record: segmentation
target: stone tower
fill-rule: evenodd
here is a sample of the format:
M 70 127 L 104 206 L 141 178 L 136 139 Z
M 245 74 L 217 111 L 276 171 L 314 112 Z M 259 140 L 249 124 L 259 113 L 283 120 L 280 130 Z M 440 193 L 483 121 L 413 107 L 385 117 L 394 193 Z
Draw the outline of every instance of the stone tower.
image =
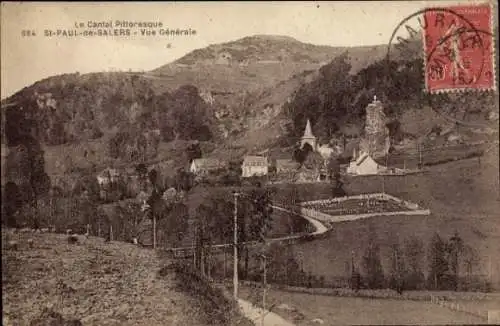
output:
M 301 139 L 301 148 L 300 146 L 301 150 L 306 143 L 310 145 L 315 152 L 317 143 L 316 138 L 312 133 L 311 126 L 309 119 L 308 118 L 307 123 L 305 129 L 304 134 Z
M 373 102 L 368 105 L 366 109 L 366 119 L 364 132 L 364 136 L 360 144 L 361 151 L 365 152 L 372 156 L 380 155 L 384 155 L 388 152 L 390 145 L 389 130 L 386 126 L 386 117 L 384 112 L 384 108 L 381 102 L 374 96 Z

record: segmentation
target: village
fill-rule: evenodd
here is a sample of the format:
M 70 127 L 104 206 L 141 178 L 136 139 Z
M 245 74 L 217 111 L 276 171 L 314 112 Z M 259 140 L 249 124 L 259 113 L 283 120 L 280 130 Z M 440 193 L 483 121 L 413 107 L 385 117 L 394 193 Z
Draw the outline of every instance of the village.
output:
M 392 145 L 382 103 L 375 98 L 366 108 L 366 121 L 363 139 L 345 139 L 335 140 L 321 145 L 314 134 L 309 118 L 305 126 L 303 134 L 298 143 L 296 148 L 304 153 L 301 158 L 294 157 L 294 153 L 290 152 L 287 159 L 285 153 L 279 153 L 275 156 L 266 150 L 250 155 L 246 155 L 234 164 L 223 159 L 208 157 L 193 158 L 184 169 L 192 174 L 197 182 L 207 182 L 225 174 L 232 169 L 236 171 L 240 179 L 259 179 L 264 182 L 272 184 L 279 183 L 329 183 L 334 176 L 331 165 L 331 160 L 336 160 L 340 157 L 348 159 L 349 163 L 338 163 L 342 174 L 350 176 L 401 175 L 421 172 L 420 166 L 409 168 L 388 167 L 381 162 L 387 156 Z M 100 186 L 116 182 L 121 178 L 130 179 L 138 178 L 132 168 L 124 171 L 108 167 L 97 175 L 97 180 Z M 235 164 L 240 166 L 234 168 Z

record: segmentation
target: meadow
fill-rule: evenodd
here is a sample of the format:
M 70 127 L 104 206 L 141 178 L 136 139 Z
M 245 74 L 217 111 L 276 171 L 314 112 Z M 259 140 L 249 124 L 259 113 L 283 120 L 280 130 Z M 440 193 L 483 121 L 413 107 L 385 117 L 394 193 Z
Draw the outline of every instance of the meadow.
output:
M 500 282 L 500 264 L 494 257 L 500 257 L 500 227 L 497 221 L 498 211 L 500 211 L 500 198 L 498 182 L 498 154 L 493 153 L 488 157 L 483 157 L 480 163 L 476 158 L 462 160 L 429 167 L 421 174 L 385 177 L 379 176 L 345 178 L 345 189 L 349 195 L 384 191 L 389 194 L 418 204 L 422 207 L 431 211 L 430 216 L 402 216 L 376 217 L 355 221 L 330 224 L 331 229 L 323 238 L 291 246 L 304 270 L 318 277 L 322 276 L 327 280 L 348 276 L 352 253 L 358 267 L 370 236 L 380 246 L 382 262 L 385 272 L 389 272 L 391 244 L 402 242 L 411 237 L 417 237 L 427 245 L 436 231 L 446 240 L 457 231 L 467 245 L 471 246 L 477 253 L 480 262 L 473 267 L 472 274 L 486 277 L 497 286 Z M 304 184 L 297 188 L 300 201 L 331 198 L 329 184 Z M 277 198 L 284 200 L 290 196 L 290 185 L 277 185 Z M 426 270 L 428 263 L 424 260 L 422 268 Z
M 277 313 L 284 318 L 294 323 L 298 326 L 315 325 L 313 319 L 321 319 L 325 325 L 344 325 L 348 324 L 365 325 L 378 325 L 431 324 L 485 324 L 485 319 L 467 313 L 454 311 L 429 302 L 408 300 L 363 298 L 359 297 L 341 297 L 290 292 L 271 288 L 267 293 L 266 307 L 273 307 L 272 311 Z M 262 296 L 261 288 L 240 287 L 241 296 L 257 305 L 261 305 Z

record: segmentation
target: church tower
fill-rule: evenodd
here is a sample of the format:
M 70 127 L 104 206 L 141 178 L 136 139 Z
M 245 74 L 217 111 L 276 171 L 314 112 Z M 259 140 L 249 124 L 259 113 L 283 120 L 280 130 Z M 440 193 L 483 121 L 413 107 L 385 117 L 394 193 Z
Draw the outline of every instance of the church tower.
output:
M 368 105 L 366 109 L 366 119 L 365 123 L 364 136 L 360 144 L 361 150 L 371 155 L 384 155 L 387 153 L 390 146 L 389 131 L 386 125 L 386 117 L 384 113 L 384 105 L 374 96 L 373 102 Z
M 313 135 L 311 127 L 310 121 L 308 118 L 307 123 L 304 132 L 304 134 L 301 139 L 301 148 L 300 146 L 301 150 L 306 143 L 310 145 L 315 152 L 317 148 L 316 146 L 317 144 L 316 137 Z

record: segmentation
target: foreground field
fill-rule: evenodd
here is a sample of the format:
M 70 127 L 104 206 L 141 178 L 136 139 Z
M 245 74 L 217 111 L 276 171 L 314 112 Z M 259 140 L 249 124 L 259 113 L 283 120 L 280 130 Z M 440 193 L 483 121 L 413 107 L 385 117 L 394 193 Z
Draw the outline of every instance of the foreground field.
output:
M 160 263 L 153 251 L 118 242 L 106 243 L 101 239 L 92 237 L 79 244 L 68 244 L 65 235 L 49 234 L 30 234 L 29 237 L 34 240 L 34 247 L 30 249 L 27 241 L 28 235 L 14 234 L 9 237 L 19 242 L 20 248 L 16 251 L 6 250 L 6 234 L 2 229 L 2 279 L 3 325 L 27 325 L 47 307 L 61 314 L 66 319 L 79 319 L 83 325 L 205 325 L 209 323 L 201 298 L 194 298 L 181 291 L 177 286 L 177 280 L 172 274 L 158 278 Z
M 412 324 L 484 324 L 485 320 L 467 313 L 454 311 L 428 302 L 407 300 L 383 299 L 372 299 L 349 297 L 340 297 L 304 294 L 271 289 L 268 293 L 267 307 L 274 306 L 274 311 L 283 317 L 299 326 L 314 325 L 313 319 L 321 319 L 325 325 L 370 324 L 391 324 L 395 325 Z M 244 287 L 240 289 L 242 297 L 258 304 L 260 300 L 258 290 Z

